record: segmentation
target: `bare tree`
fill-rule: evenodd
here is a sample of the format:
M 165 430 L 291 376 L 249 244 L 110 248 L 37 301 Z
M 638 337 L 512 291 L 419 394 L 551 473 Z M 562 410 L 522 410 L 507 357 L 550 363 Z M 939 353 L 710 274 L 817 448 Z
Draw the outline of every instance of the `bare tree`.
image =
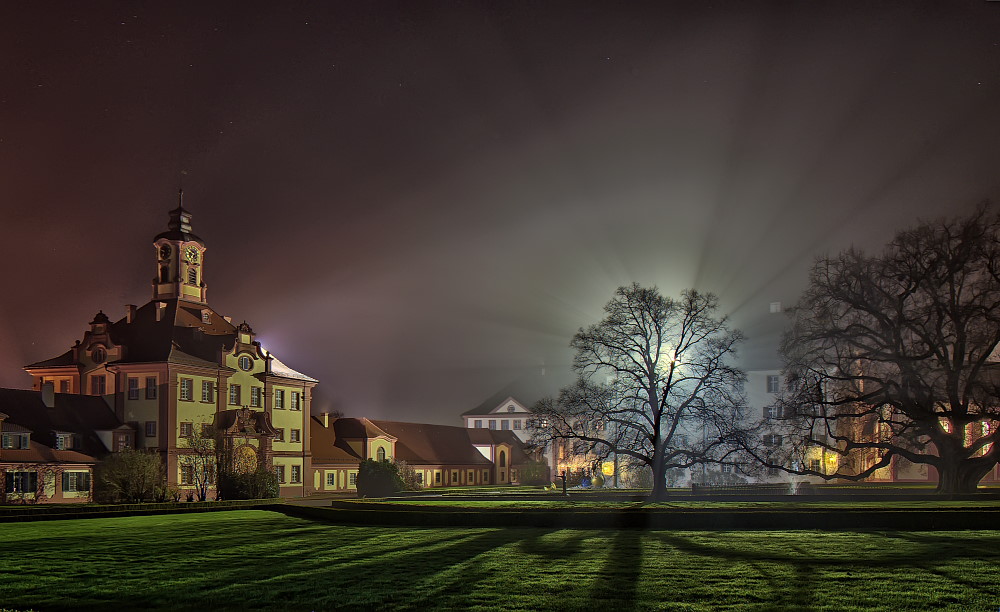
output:
M 745 403 L 742 391 L 743 372 L 728 363 L 743 335 L 729 327 L 726 317 L 716 318 L 717 297 L 688 289 L 676 300 L 662 296 L 657 289 L 633 285 L 619 288 L 605 308 L 606 316 L 600 323 L 578 331 L 570 344 L 576 351 L 573 367 L 580 377 L 575 384 L 562 390 L 558 397 L 544 399 L 535 406 L 531 426 L 533 441 L 537 446 L 562 439 L 583 442 L 589 451 L 602 458 L 615 454 L 647 467 L 653 475 L 651 497 L 660 498 L 666 494 L 665 475 L 668 469 L 689 467 L 707 462 L 738 464 L 738 444 L 733 444 Z
M 194 484 L 198 501 L 206 501 L 208 497 L 208 487 L 215 485 L 217 468 L 216 431 L 210 426 L 204 425 L 200 427 L 192 427 L 191 435 L 186 438 L 186 445 L 188 452 L 179 458 L 183 466 L 190 466 L 192 483 Z
M 1000 341 L 1000 218 L 984 206 L 966 218 L 926 223 L 898 234 L 880 254 L 871 256 L 852 248 L 836 256 L 819 258 L 811 271 L 810 285 L 793 312 L 794 324 L 781 345 L 790 384 L 778 407 L 788 418 L 778 424 L 786 438 L 785 461 L 797 462 L 809 448 L 819 449 L 836 461 L 836 465 L 797 464 L 791 471 L 829 478 L 863 479 L 900 460 L 934 467 L 939 477 L 939 493 L 964 493 L 976 490 L 978 482 L 996 465 L 999 417 L 996 354 Z

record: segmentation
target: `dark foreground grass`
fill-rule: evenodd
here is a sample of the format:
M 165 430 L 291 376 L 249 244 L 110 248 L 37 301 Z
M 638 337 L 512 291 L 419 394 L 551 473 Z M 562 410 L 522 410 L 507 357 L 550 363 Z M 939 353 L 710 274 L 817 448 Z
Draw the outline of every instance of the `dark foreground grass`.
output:
M 234 511 L 225 513 L 150 516 L 8 524 L 0 524 L 0 607 L 15 609 L 279 609 L 284 610 L 367 609 L 672 610 L 776 610 L 927 609 L 996 610 L 1000 605 L 1000 532 L 668 532 L 518 529 L 441 529 L 354 527 L 312 522 L 265 511 Z

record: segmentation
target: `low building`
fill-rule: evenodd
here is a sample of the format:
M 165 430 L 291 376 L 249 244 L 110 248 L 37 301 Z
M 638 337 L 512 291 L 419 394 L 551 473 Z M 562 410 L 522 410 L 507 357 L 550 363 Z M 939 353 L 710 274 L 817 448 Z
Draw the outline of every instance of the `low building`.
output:
M 461 428 L 452 426 L 356 418 L 334 418 L 324 415 L 314 419 L 312 446 L 313 486 L 317 491 L 334 492 L 355 491 L 359 463 L 365 459 L 403 461 L 416 472 L 418 483 L 428 487 L 439 487 L 509 484 L 517 481 L 519 468 L 528 460 L 520 440 L 512 431 Z
M 0 389 L 0 503 L 65 503 L 92 501 L 93 469 L 99 458 L 109 452 L 132 447 L 134 431 L 119 421 L 100 397 L 55 393 L 50 384 L 41 391 Z

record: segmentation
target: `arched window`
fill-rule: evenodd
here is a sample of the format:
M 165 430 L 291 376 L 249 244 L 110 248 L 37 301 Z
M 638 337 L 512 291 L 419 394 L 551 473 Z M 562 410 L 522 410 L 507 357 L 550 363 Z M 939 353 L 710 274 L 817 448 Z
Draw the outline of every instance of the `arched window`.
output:
M 386 461 L 386 453 L 384 448 L 380 447 L 377 451 L 376 456 L 377 454 L 377 459 L 379 462 Z
M 499 464 L 501 468 L 506 467 L 506 456 L 505 451 L 500 451 L 499 458 Z

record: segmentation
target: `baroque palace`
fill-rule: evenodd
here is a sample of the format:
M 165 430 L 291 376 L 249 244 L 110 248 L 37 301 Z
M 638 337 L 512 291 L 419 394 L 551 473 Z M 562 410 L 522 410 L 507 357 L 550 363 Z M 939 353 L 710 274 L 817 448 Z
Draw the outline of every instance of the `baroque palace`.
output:
M 192 231 L 192 216 L 181 203 L 169 213 L 168 229 L 153 239 L 152 299 L 142 306 L 126 305 L 124 317 L 113 322 L 103 311 L 95 315 L 83 337 L 58 356 L 24 366 L 33 378 L 33 390 L 0 389 L 0 501 L 80 502 L 92 500 L 92 468 L 106 454 L 132 448 L 157 453 L 162 460 L 167 484 L 191 494 L 204 474 L 205 457 L 199 455 L 199 438 L 218 437 L 239 470 L 252 471 L 261 467 L 277 472 L 282 497 L 304 496 L 319 491 L 354 491 L 359 462 L 367 458 L 405 461 L 425 486 L 453 486 L 512 483 L 517 480 L 519 467 L 528 461 L 516 432 L 487 429 L 311 415 L 312 392 L 318 381 L 285 365 L 256 339 L 252 326 L 219 314 L 207 302 L 205 242 Z M 214 478 L 210 475 L 209 495 L 214 495 Z
M 33 390 L 40 392 L 35 409 L 10 410 L 10 402 L 0 401 L 0 411 L 8 420 L 35 433 L 38 443 L 58 451 L 79 451 L 74 458 L 82 463 L 87 454 L 134 448 L 154 451 L 162 457 L 168 484 L 182 487 L 193 484 L 192 440 L 212 427 L 221 432 L 243 469 L 254 470 L 261 463 L 278 471 L 282 496 L 308 495 L 307 478 L 310 468 L 310 398 L 316 380 L 288 367 L 256 340 L 253 329 L 245 322 L 237 324 L 229 317 L 219 314 L 208 303 L 205 279 L 206 243 L 192 232 L 192 216 L 181 203 L 170 214 L 168 229 L 153 239 L 153 262 L 156 270 L 150 302 L 140 306 L 127 305 L 124 317 L 114 322 L 101 311 L 90 321 L 90 329 L 65 353 L 24 367 L 33 377 Z M 65 394 L 103 398 L 111 414 L 103 415 L 104 425 L 80 416 L 77 404 Z M 31 440 L 22 437 L 24 449 L 0 449 L 0 467 L 11 457 L 9 450 L 31 450 Z M 76 427 L 47 423 L 38 413 L 52 413 L 51 421 L 75 422 Z M 16 484 L 7 479 L 7 492 L 16 492 Z M 95 435 L 103 444 L 84 444 Z M 107 422 L 112 414 L 118 424 Z M 26 427 L 21 421 L 36 423 Z

